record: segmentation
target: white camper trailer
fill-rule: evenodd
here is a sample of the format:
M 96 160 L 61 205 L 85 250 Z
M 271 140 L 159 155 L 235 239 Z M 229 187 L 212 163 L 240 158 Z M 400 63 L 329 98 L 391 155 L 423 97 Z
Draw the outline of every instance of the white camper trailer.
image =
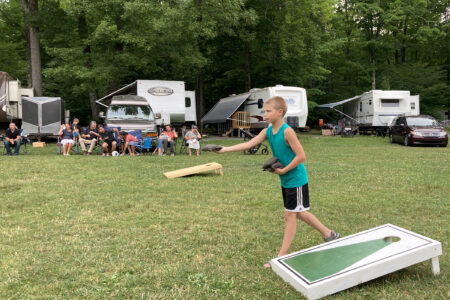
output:
M 19 80 L 15 80 L 9 76 L 6 72 L 0 72 L 0 123 L 8 122 L 13 121 L 17 121 L 22 119 L 22 96 L 30 97 L 34 97 L 34 90 L 31 88 L 22 88 Z
M 132 83 L 116 91 L 105 96 L 96 102 L 107 109 L 111 102 L 113 96 L 122 95 L 130 95 L 139 96 L 145 98 L 155 114 L 162 116 L 156 119 L 156 124 L 160 125 L 172 123 L 179 124 L 187 123 L 196 124 L 196 109 L 195 92 L 185 90 L 185 85 L 183 81 L 144 80 L 137 80 Z
M 371 90 L 361 95 L 357 96 L 337 102 L 317 106 L 318 109 L 332 109 L 351 119 L 357 123 L 360 131 L 377 130 L 381 130 L 385 131 L 391 123 L 394 118 L 399 115 L 410 116 L 420 115 L 419 100 L 419 95 L 410 96 L 410 91 L 395 91 Z
M 301 128 L 305 127 L 307 118 L 308 110 L 306 92 L 304 88 L 277 85 L 273 87 L 259 88 L 252 89 L 248 92 L 223 98 L 201 119 L 204 124 L 217 124 L 230 123 L 227 121 L 233 121 L 233 114 L 236 112 L 246 112 L 247 118 L 238 122 L 247 125 L 247 128 L 264 128 L 268 125 L 264 118 L 264 102 L 268 99 L 275 96 L 283 97 L 286 101 L 288 108 L 287 112 L 284 118 L 286 123 L 295 128 Z

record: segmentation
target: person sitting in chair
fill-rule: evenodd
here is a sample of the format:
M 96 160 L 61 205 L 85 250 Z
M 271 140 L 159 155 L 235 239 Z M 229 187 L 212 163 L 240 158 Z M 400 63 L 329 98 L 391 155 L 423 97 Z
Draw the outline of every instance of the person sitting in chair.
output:
M 81 137 L 79 140 L 80 145 L 85 156 L 86 155 L 90 155 L 95 146 L 97 142 L 97 139 L 101 137 L 100 136 L 96 127 L 97 125 L 95 121 L 91 121 L 89 129 L 88 127 L 82 135 L 81 133 Z M 90 145 L 89 150 L 86 151 L 86 144 Z
M 196 151 L 196 155 L 199 156 L 200 146 L 199 138 L 200 140 L 201 138 L 201 134 L 199 133 L 196 125 L 192 125 L 192 129 L 187 132 L 184 137 L 188 146 L 188 155 L 191 156 L 192 154 L 192 149 L 195 149 Z
M 166 125 L 164 130 L 160 136 L 163 140 L 163 148 L 164 150 L 163 155 L 166 155 L 167 153 L 168 144 L 170 144 L 171 157 L 175 155 L 175 140 L 178 136 L 177 132 L 170 126 L 172 125 Z
M 69 156 L 72 147 L 75 143 L 74 138 L 74 132 L 71 125 L 68 123 L 61 125 L 61 127 L 58 133 L 59 136 L 61 136 L 61 143 L 63 146 L 63 155 L 65 156 Z
M 11 151 L 11 147 L 14 147 L 14 155 L 19 155 L 20 146 L 21 132 L 18 128 L 17 128 L 15 123 L 11 122 L 9 125 L 9 127 L 6 131 L 5 136 L 4 143 L 7 153 L 8 156 L 12 155 Z
M 112 130 L 106 130 L 103 125 L 99 125 L 98 128 L 100 136 L 101 136 L 102 142 L 101 146 L 103 151 L 102 156 L 110 156 L 110 152 L 111 153 L 116 150 L 117 146 L 117 142 L 114 135 L 114 131 L 119 137 L 119 132 L 117 128 L 113 128 Z

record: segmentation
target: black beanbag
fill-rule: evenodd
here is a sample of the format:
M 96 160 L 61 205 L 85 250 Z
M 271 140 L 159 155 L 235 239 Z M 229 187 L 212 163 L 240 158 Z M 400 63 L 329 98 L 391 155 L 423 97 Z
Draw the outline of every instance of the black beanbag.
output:
M 222 149 L 223 147 L 218 145 L 212 144 L 208 144 L 203 147 L 203 151 L 218 151 Z
M 284 168 L 284 166 L 280 161 L 279 163 L 278 158 L 274 157 L 273 157 L 269 159 L 263 164 L 263 171 L 267 171 L 272 172 L 276 169 L 279 168 Z

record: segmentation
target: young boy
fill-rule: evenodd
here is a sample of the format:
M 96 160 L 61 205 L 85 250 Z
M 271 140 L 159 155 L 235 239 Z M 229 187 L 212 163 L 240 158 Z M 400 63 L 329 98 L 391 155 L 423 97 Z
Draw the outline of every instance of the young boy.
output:
M 256 137 L 247 142 L 228 147 L 224 147 L 216 153 L 222 153 L 247 150 L 252 148 L 263 142 L 267 138 L 273 153 L 284 166 L 284 168 L 275 169 L 273 173 L 280 175 L 285 212 L 285 225 L 283 241 L 278 256 L 282 256 L 289 253 L 289 249 L 296 232 L 296 218 L 300 219 L 321 233 L 325 242 L 339 238 L 339 234 L 323 225 L 312 213 L 308 212 L 309 206 L 308 180 L 306 170 L 303 164 L 306 158 L 304 151 L 293 129 L 283 122 L 283 118 L 287 110 L 287 105 L 285 101 L 282 97 L 272 97 L 265 102 L 264 107 L 264 118 L 271 125 L 266 129 L 262 130 Z M 263 266 L 269 268 L 271 264 L 267 263 Z

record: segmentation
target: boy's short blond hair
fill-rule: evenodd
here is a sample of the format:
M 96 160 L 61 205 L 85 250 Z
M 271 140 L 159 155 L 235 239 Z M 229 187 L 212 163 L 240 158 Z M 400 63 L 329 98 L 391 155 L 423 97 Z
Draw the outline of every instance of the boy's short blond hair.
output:
M 265 104 L 269 104 L 273 106 L 276 110 L 281 109 L 283 110 L 283 116 L 286 114 L 287 110 L 287 106 L 286 102 L 283 97 L 278 96 L 274 96 L 276 97 L 272 97 L 265 101 Z

